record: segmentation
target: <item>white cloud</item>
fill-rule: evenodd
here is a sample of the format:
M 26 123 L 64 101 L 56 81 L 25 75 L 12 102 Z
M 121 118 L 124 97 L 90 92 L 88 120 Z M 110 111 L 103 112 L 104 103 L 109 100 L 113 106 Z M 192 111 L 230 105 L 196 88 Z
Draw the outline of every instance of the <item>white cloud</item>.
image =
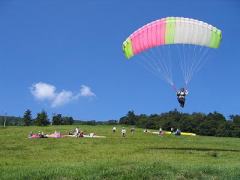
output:
M 82 85 L 80 91 L 80 96 L 87 97 L 97 96 L 91 91 L 91 88 L 85 85 Z
M 56 96 L 53 100 L 51 104 L 52 108 L 53 107 L 61 106 L 69 102 L 74 99 L 73 97 L 73 93 L 70 91 L 66 91 L 64 90 L 62 91 L 56 95 Z
M 36 99 L 41 100 L 47 100 L 45 99 L 49 100 L 54 99 L 56 94 L 55 95 L 55 90 L 56 90 L 55 86 L 45 83 L 39 82 L 40 83 L 33 84 L 31 88 L 31 92 Z
M 91 88 L 85 85 L 81 85 L 80 92 L 81 93 L 75 94 L 71 91 L 63 90 L 59 92 L 56 91 L 56 87 L 53 85 L 41 82 L 40 82 L 32 85 L 30 89 L 33 96 L 38 100 L 45 101 L 43 100 L 48 101 L 53 108 L 57 107 L 62 106 L 74 100 L 78 100 L 81 97 L 90 97 L 97 96 L 91 90 Z

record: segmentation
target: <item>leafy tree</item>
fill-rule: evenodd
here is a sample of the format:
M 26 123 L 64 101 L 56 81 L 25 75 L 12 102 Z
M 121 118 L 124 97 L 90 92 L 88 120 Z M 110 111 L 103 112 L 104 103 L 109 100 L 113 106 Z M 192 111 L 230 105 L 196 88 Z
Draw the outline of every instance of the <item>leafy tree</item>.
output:
M 106 123 L 106 124 L 111 125 L 117 125 L 118 123 L 118 121 L 116 120 L 108 120 Z
M 74 123 L 74 119 L 71 117 L 69 117 L 69 125 L 72 125 Z
M 138 121 L 137 119 L 136 125 L 137 127 L 146 128 L 147 126 L 147 125 L 149 119 L 147 115 L 143 114 L 142 114 L 138 116 Z
M 233 124 L 240 127 L 240 115 L 231 115 L 230 118 L 232 120 Z
M 135 125 L 137 122 L 138 117 L 135 115 L 134 111 L 129 111 L 126 116 L 125 116 L 121 118 L 120 118 L 119 122 L 120 124 L 124 124 Z
M 62 120 L 62 124 L 67 125 L 69 125 L 73 124 L 74 121 L 72 117 L 63 117 Z
M 54 115 L 52 118 L 52 124 L 55 125 L 61 125 L 62 123 L 62 115 L 60 114 L 56 114 L 58 115 Z
M 148 115 L 142 114 L 137 116 L 133 111 L 129 111 L 125 116 L 120 118 L 119 124 L 125 124 L 130 125 L 134 124 L 138 127 L 144 128 L 159 129 L 160 127 L 166 130 L 174 129 L 179 128 L 181 131 L 197 133 L 198 135 L 219 136 L 240 137 L 240 115 L 231 115 L 229 120 L 227 121 L 225 117 L 221 113 L 215 112 L 207 114 L 195 112 L 191 114 L 185 113 L 181 113 L 175 109 L 165 113 Z
M 232 136 L 235 137 L 240 137 L 240 115 L 232 115 L 230 116 L 232 123 Z
M 20 126 L 24 125 L 23 118 L 19 117 L 11 116 L 0 116 L 0 126 L 4 125 L 4 122 L 6 126 Z
M 43 111 L 37 114 L 37 117 L 35 121 L 35 125 L 42 126 L 46 126 L 50 124 L 50 122 L 49 122 L 47 113 L 43 110 Z
M 23 120 L 25 126 L 28 126 L 32 124 L 32 117 L 31 112 L 28 108 L 24 113 Z

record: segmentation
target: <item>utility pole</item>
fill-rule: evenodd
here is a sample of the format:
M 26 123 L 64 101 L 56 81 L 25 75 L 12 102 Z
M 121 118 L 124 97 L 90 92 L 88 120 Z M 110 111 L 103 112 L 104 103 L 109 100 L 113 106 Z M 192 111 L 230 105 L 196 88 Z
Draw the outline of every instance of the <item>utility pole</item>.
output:
M 7 114 L 6 112 L 4 115 L 4 128 L 5 128 L 7 117 L 6 118 Z

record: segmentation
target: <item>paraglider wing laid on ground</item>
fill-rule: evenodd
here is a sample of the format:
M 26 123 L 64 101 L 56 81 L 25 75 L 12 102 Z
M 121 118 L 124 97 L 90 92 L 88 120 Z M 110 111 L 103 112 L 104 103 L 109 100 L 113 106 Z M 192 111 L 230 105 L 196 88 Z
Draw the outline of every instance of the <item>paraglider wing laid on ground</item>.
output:
M 82 138 L 106 138 L 106 136 L 100 136 L 93 134 L 95 133 L 92 133 L 88 134 L 83 134 Z M 80 136 L 73 135 L 65 135 L 65 137 L 78 137 Z M 80 137 L 80 138 L 81 138 L 82 137 Z
M 194 133 L 185 132 L 181 132 L 181 135 L 186 136 L 196 136 L 196 134 Z M 168 135 L 175 134 L 169 131 L 163 131 L 163 134 Z M 158 134 L 159 136 L 159 132 L 155 131 L 156 132 L 150 132 L 153 134 Z
M 106 136 L 102 136 L 92 135 L 94 136 L 90 135 L 83 135 L 84 138 L 106 138 Z
M 54 132 L 56 133 L 50 134 L 48 135 L 47 133 L 46 137 L 51 138 L 62 138 L 64 136 L 60 134 L 62 133 Z
M 32 139 L 39 138 L 60 138 L 65 137 L 59 132 L 55 132 L 51 134 L 44 134 L 43 132 L 41 133 L 36 134 L 30 133 L 28 137 L 28 138 Z
M 182 73 L 184 81 L 183 85 L 186 89 L 193 75 L 201 69 L 211 54 L 209 51 L 213 51 L 219 47 L 222 39 L 222 32 L 217 28 L 202 21 L 189 18 L 179 17 L 168 17 L 157 20 L 145 25 L 134 32 L 123 42 L 123 52 L 128 60 L 136 55 L 143 60 L 136 61 L 158 77 L 164 80 L 172 86 L 176 92 L 177 91 L 173 78 L 173 74 L 179 70 Z M 172 68 L 173 63 L 176 68 L 176 70 Z

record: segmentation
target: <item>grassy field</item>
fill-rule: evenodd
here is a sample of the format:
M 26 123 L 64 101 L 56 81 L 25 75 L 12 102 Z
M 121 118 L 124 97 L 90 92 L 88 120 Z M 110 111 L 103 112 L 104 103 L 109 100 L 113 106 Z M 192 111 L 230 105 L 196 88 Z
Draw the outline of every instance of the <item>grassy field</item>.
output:
M 127 138 L 122 138 L 120 132 L 120 126 L 117 131 L 114 135 L 111 130 L 112 126 L 80 126 L 81 129 L 87 132 L 95 132 L 99 135 L 104 135 L 108 137 L 104 139 L 79 138 L 43 139 L 28 139 L 27 136 L 30 131 L 43 131 L 50 134 L 56 130 L 66 133 L 75 126 L 50 126 L 48 127 L 14 127 L 0 128 L 0 179 L 236 179 L 240 180 L 240 139 L 232 138 L 200 137 L 182 137 L 168 136 L 160 137 L 156 135 L 148 134 L 144 134 L 142 129 L 137 129 L 134 135 L 130 134 L 130 129 L 127 127 Z

